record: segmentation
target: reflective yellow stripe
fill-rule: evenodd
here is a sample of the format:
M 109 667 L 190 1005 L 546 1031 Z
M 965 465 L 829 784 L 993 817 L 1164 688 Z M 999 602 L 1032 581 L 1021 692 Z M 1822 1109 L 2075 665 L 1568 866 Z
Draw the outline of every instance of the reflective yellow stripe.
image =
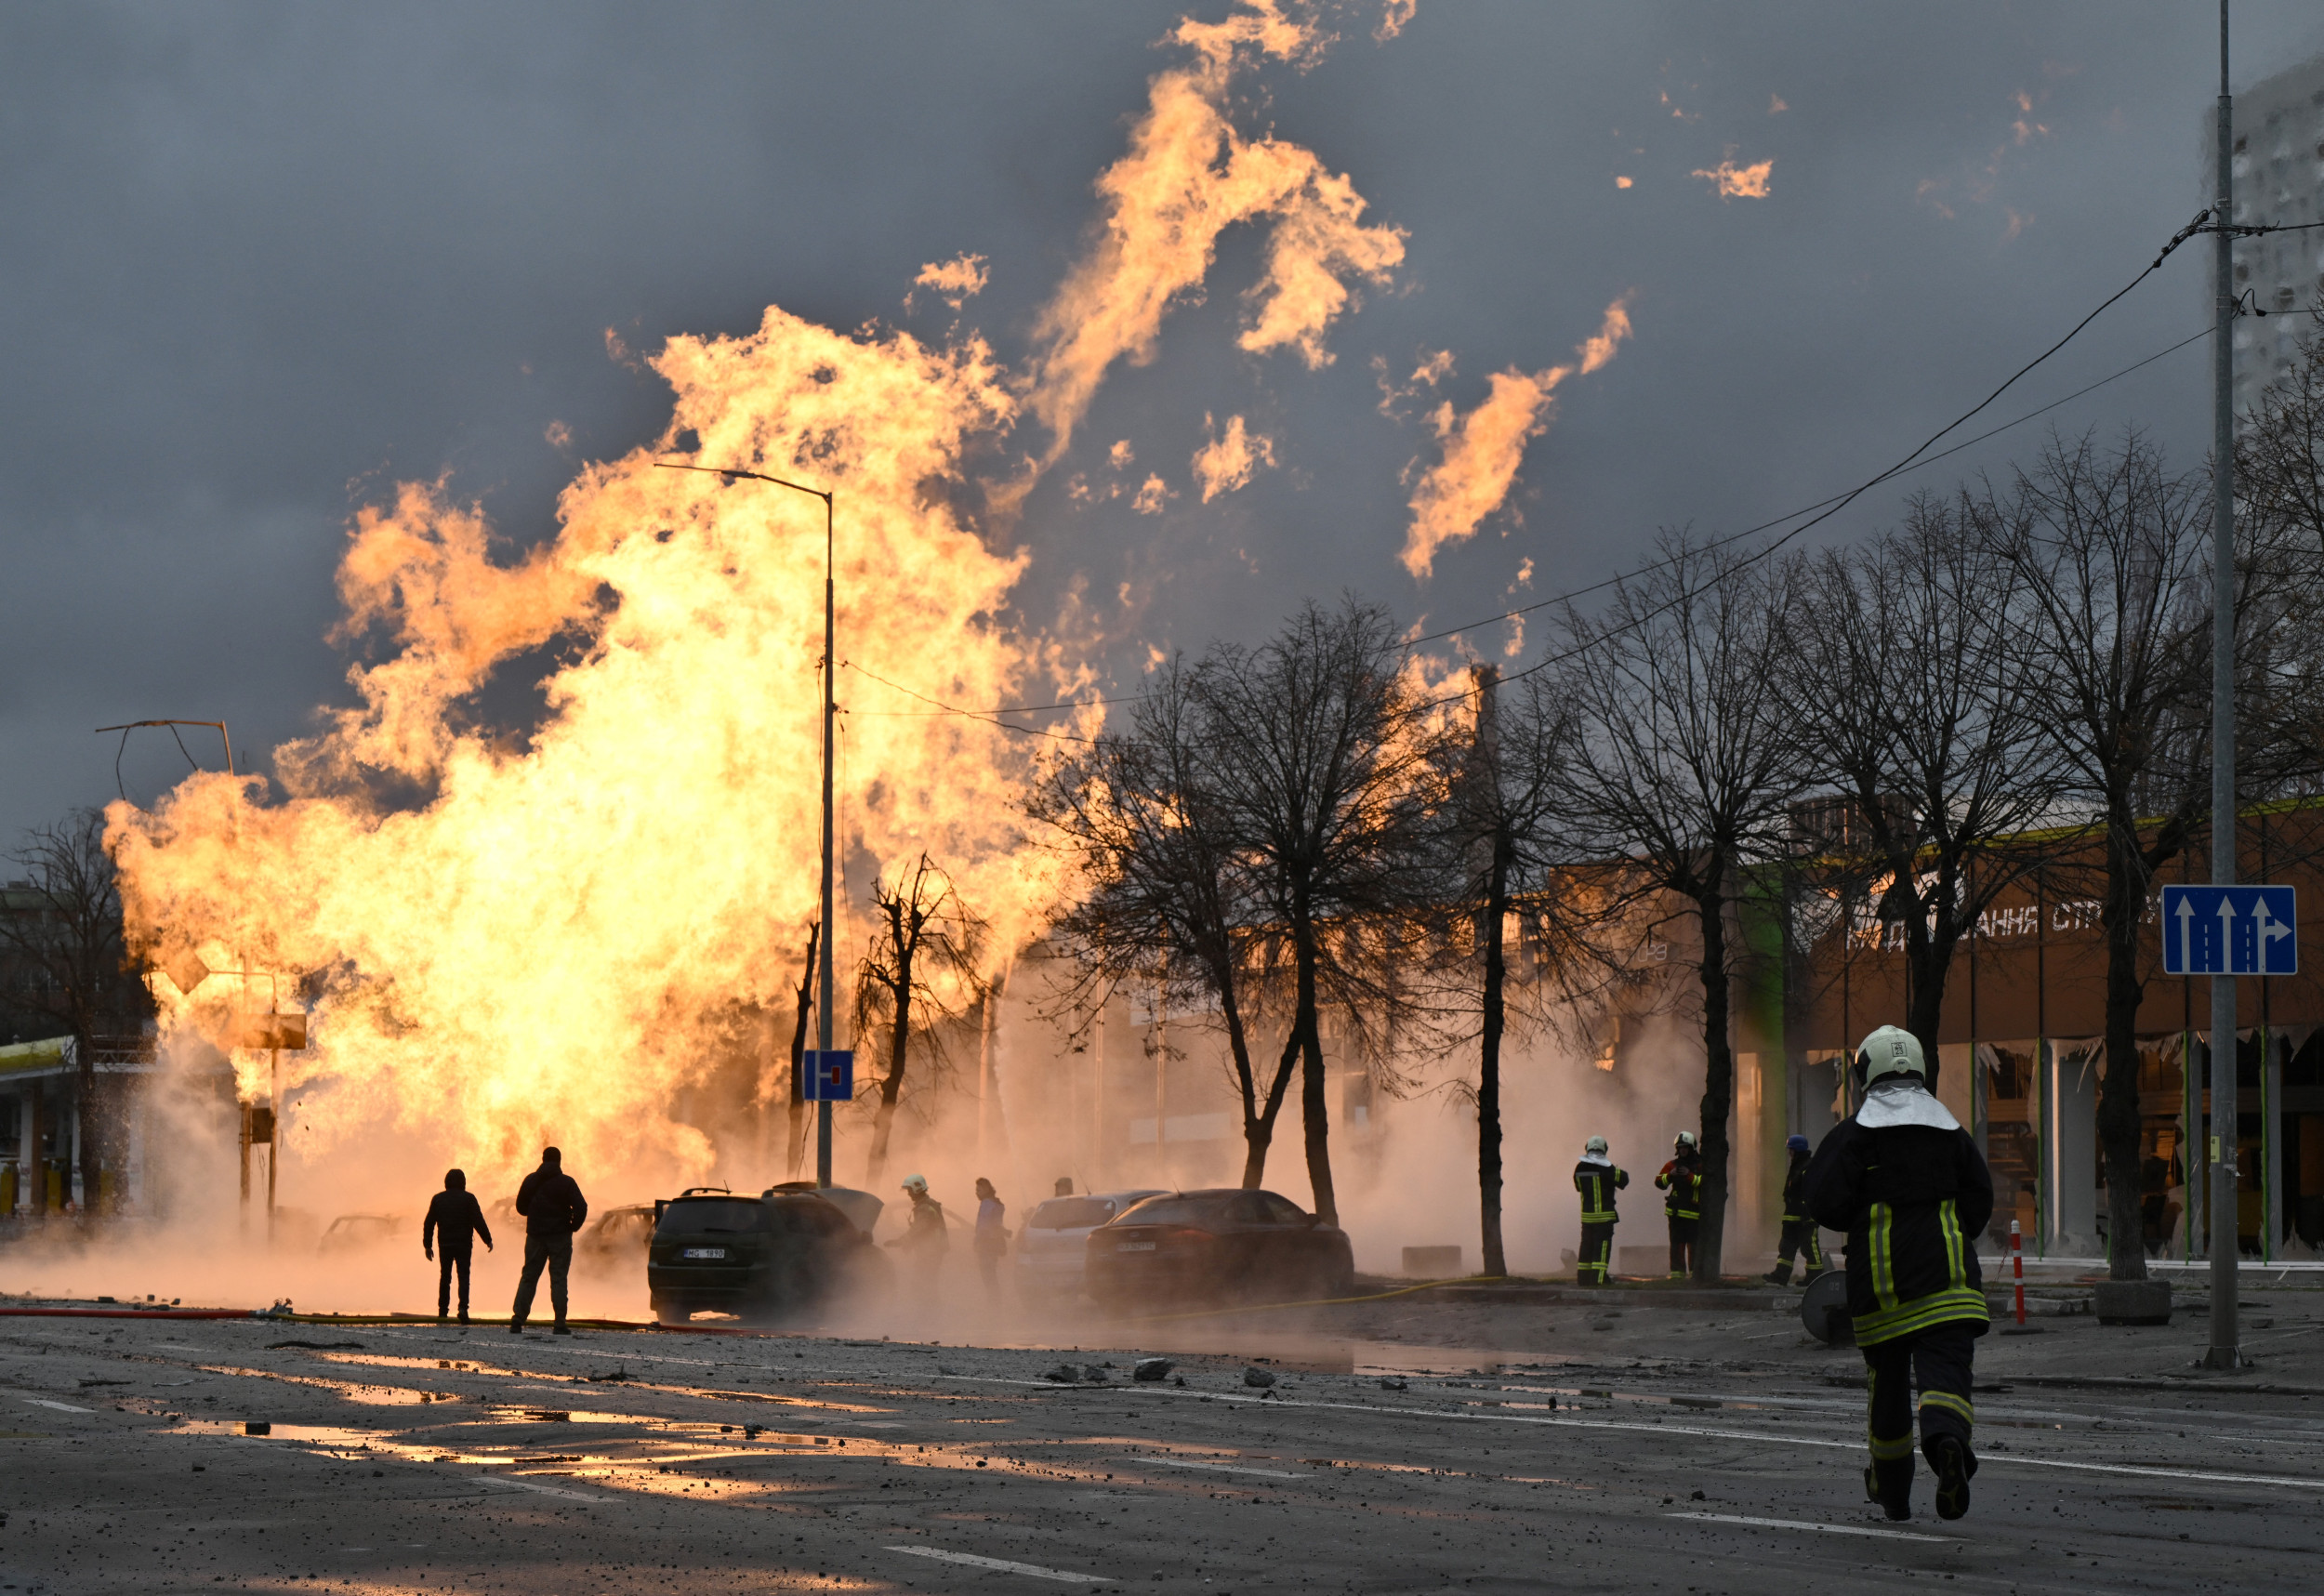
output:
M 1581 1216 L 1581 1222 L 1585 1224 L 1605 1223 L 1610 1224 L 1618 1221 L 1618 1216 L 1615 1210 L 1597 1211 L 1585 1209 Z
M 1875 1462 L 1908 1458 L 1912 1455 L 1913 1440 L 1909 1429 L 1901 1438 L 1884 1439 L 1875 1431 L 1873 1415 L 1878 1411 L 1880 1388 L 1878 1371 L 1868 1365 L 1866 1372 L 1868 1446 Z
M 1941 1200 L 1939 1207 L 1940 1228 L 1946 1243 L 1948 1267 L 1948 1286 L 1955 1288 L 1963 1287 L 1966 1283 L 1963 1260 L 1963 1241 L 1958 1222 L 1954 1199 Z
M 1955 1414 L 1974 1426 L 1974 1406 L 1968 1399 L 1947 1392 L 1923 1391 L 1921 1397 L 1921 1405 L 1923 1409 L 1936 1407 Z
M 1891 1312 L 1898 1307 L 1895 1287 L 1891 1241 L 1892 1211 L 1887 1204 L 1875 1202 L 1869 1207 L 1868 1240 L 1872 1290 L 1881 1313 Z
M 1871 1313 L 1853 1316 L 1853 1324 L 1859 1345 L 1871 1345 L 1948 1322 L 1989 1323 L 1989 1314 L 1982 1292 L 1966 1286 L 1946 1289 L 1881 1309 Z
M 1672 1218 L 1690 1220 L 1699 1220 L 1699 1211 L 1666 1207 L 1666 1215 Z

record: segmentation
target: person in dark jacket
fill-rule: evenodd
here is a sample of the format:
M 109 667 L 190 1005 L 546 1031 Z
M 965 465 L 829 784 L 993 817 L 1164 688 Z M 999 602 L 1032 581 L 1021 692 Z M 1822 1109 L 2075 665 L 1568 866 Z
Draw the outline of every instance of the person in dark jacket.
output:
M 439 1323 L 448 1319 L 451 1286 L 456 1266 L 458 1286 L 458 1324 L 469 1324 L 473 1239 L 481 1237 L 489 1252 L 494 1245 L 487 1222 L 475 1196 L 467 1191 L 464 1171 L 455 1168 L 446 1172 L 442 1190 L 433 1196 L 423 1225 L 423 1256 L 435 1260 L 441 1248 L 438 1310 Z
M 568 1335 L 568 1283 L 574 1235 L 587 1220 L 588 1205 L 576 1182 L 561 1169 L 561 1150 L 552 1146 L 544 1148 L 540 1166 L 523 1180 L 515 1202 L 516 1211 L 527 1220 L 524 1261 L 514 1303 L 510 1331 L 521 1335 L 531 1309 L 543 1267 L 548 1268 L 554 1317 L 553 1334 Z
M 1595 1135 L 1587 1141 L 1583 1156 L 1575 1168 L 1573 1181 L 1581 1201 L 1581 1242 L 1577 1265 L 1577 1285 L 1605 1286 L 1615 1228 L 1618 1219 L 1616 1193 L 1627 1187 L 1629 1175 L 1611 1162 L 1607 1139 Z
M 1867 1366 L 1870 1463 L 1865 1472 L 1867 1493 L 1894 1521 L 1909 1518 L 1913 1458 L 1913 1389 L 1918 1384 L 1921 1448 L 1937 1477 L 1936 1507 L 1941 1519 L 1959 1519 L 1969 1509 L 1969 1479 L 1974 1473 L 1973 1391 L 1974 1342 L 1989 1326 L 1974 1243 L 1988 1224 L 1994 1203 L 1990 1173 L 1974 1141 L 1933 1093 L 1934 1077 L 1917 1038 L 1897 1027 L 1882 1026 L 1865 1038 L 1853 1064 L 1863 1104 L 1816 1149 L 1803 1178 L 1808 1214 L 1827 1228 L 1847 1232 L 1845 1264 L 1849 1312 Z
M 1804 1178 L 1809 1162 L 1810 1143 L 1805 1136 L 1795 1134 L 1788 1138 L 1789 1166 L 1782 1192 L 1783 1208 L 1777 1265 L 1763 1277 L 1771 1284 L 1781 1286 L 1789 1284 L 1796 1256 L 1802 1256 L 1806 1272 L 1801 1277 L 1803 1286 L 1826 1271 L 1826 1265 L 1820 1246 L 1819 1229 L 1805 1210 Z
M 1673 1156 L 1655 1178 L 1655 1186 L 1667 1192 L 1665 1207 L 1670 1255 L 1670 1273 L 1672 1278 L 1687 1276 L 1694 1262 L 1699 1221 L 1700 1167 L 1698 1142 L 1693 1132 L 1681 1131 L 1675 1140 Z

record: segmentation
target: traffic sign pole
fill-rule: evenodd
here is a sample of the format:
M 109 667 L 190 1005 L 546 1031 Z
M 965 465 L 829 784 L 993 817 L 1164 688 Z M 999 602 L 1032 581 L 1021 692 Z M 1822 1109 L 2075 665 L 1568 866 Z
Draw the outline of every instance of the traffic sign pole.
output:
M 2233 181 L 2232 101 L 2228 83 L 2228 0 L 2220 0 L 2220 84 L 2215 137 L 2217 192 L 2212 217 L 2215 242 L 2213 590 L 2213 657 L 2212 886 L 2225 888 L 2236 881 L 2238 819 L 2236 791 L 2235 639 L 2234 437 L 2232 418 L 2233 333 L 2236 307 L 2232 256 Z M 2236 1369 L 2241 1363 L 2238 1343 L 2237 977 L 2222 973 L 2212 978 L 2211 1014 L 2211 1105 L 2212 1176 L 2211 1300 L 2211 1342 L 2204 1363 L 2213 1369 Z M 2221 968 L 2233 969 L 2223 945 Z

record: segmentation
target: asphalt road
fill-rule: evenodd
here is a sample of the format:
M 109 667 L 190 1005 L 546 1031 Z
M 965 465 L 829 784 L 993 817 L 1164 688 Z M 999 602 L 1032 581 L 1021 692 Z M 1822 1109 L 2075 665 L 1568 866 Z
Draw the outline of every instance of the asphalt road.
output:
M 1133 1348 L 1064 1352 L 820 1338 L 539 1333 L 211 1321 L 0 1318 L 0 1592 L 1017 1590 L 1118 1586 L 1163 1592 L 1532 1590 L 1782 1592 L 1925 1588 L 2020 1591 L 2315 1590 L 2324 1584 L 2324 1396 L 2225 1382 L 2139 1391 L 1981 1381 L 1974 1510 L 1964 1522 L 1936 1521 L 1924 1470 L 1914 1521 L 1892 1526 L 1861 1498 L 1862 1407 L 1852 1353 L 1751 1357 L 1738 1328 L 1658 1316 L 1653 1352 L 1575 1322 L 1565 1349 L 1484 1356 L 1334 1340 L 1330 1324 L 1273 1338 L 1272 1388 L 1245 1384 L 1246 1358 L 1179 1352 L 1170 1380 L 1131 1380 Z M 1063 1361 L 1081 1366 L 1071 1384 L 1045 1378 Z

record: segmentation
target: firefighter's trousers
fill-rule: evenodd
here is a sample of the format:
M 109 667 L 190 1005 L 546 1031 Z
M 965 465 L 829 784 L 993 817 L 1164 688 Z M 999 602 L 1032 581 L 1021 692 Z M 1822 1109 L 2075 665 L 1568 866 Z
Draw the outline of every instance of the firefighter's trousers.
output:
M 1974 1410 L 1972 1402 L 1974 1325 L 1956 1320 L 1861 1349 L 1867 1365 L 1868 1436 L 1874 1470 L 1884 1488 L 1908 1485 L 1914 1470 L 1914 1393 L 1917 1386 L 1921 1447 L 1923 1452 L 1940 1436 L 1949 1435 L 1961 1441 L 1970 1473 L 1977 1468 L 1972 1443 Z
M 1778 1283 L 1789 1283 L 1795 1257 L 1804 1264 L 1803 1279 L 1810 1279 L 1827 1268 L 1815 1220 L 1786 1217 L 1782 1223 L 1778 1251 L 1778 1262 L 1775 1271 Z
M 1615 1224 L 1611 1222 L 1585 1222 L 1581 1228 L 1581 1240 L 1577 1267 L 1577 1284 L 1584 1286 L 1604 1286 L 1607 1282 Z
M 1678 1278 L 1689 1274 L 1695 1260 L 1699 1218 L 1668 1215 L 1671 1278 Z

